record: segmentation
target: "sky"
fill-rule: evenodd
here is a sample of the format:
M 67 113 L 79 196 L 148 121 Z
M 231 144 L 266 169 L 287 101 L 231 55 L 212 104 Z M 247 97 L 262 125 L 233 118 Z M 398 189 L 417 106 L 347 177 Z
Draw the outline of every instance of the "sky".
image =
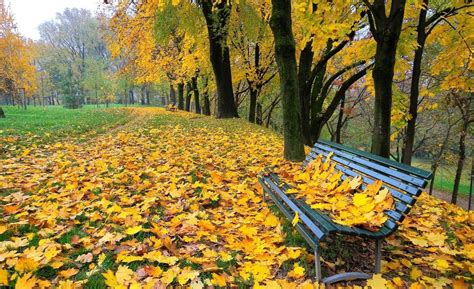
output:
M 12 11 L 16 21 L 19 31 L 22 35 L 35 40 L 39 39 L 40 36 L 37 27 L 44 22 L 55 18 L 56 14 L 63 11 L 67 8 L 84 8 L 93 12 L 97 9 L 98 5 L 103 0 L 5 0 L 5 4 L 10 5 Z

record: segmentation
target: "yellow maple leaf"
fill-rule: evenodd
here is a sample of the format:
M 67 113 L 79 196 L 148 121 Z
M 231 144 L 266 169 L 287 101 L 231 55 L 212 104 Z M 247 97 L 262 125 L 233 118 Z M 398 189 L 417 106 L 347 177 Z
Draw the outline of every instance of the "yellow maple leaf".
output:
M 53 269 L 58 269 L 64 265 L 64 263 L 59 261 L 56 261 L 51 263 L 51 267 L 55 268 Z
M 305 273 L 305 271 L 304 267 L 302 267 L 297 263 L 295 263 L 292 271 L 288 272 L 288 276 L 293 278 L 298 279 L 304 277 Z
M 24 272 L 29 272 L 34 271 L 39 267 L 39 263 L 36 261 L 32 259 L 23 257 L 24 258 L 20 258 L 15 265 L 15 270 L 21 273 Z
M 468 289 L 470 285 L 467 283 L 464 282 L 466 281 L 462 278 L 458 279 L 454 279 L 452 285 L 453 285 L 453 289 Z
M 4 269 L 0 269 L 0 285 L 8 285 L 8 271 Z
M 64 278 L 68 278 L 73 276 L 77 274 L 79 271 L 78 269 L 74 268 L 69 268 L 71 269 L 64 270 L 59 272 L 58 274 L 64 277 Z
M 371 198 L 366 195 L 367 194 L 361 193 L 355 193 L 353 197 L 353 202 L 355 206 L 360 207 L 366 205 L 369 201 L 370 203 Z
M 419 279 L 423 274 L 421 270 L 420 270 L 415 266 L 413 266 L 410 272 L 410 276 L 411 280 L 415 281 Z
M 131 269 L 125 266 L 121 265 L 120 265 L 117 270 L 115 274 L 117 282 L 120 284 L 124 284 L 128 281 L 132 280 L 134 273 Z
M 226 282 L 225 276 L 220 275 L 215 273 L 212 273 L 211 275 L 212 277 L 211 282 L 214 286 L 215 285 L 222 287 L 225 287 L 227 283 Z
M 105 284 L 110 287 L 112 288 L 116 288 L 120 286 L 122 284 L 118 283 L 118 282 L 116 277 L 114 273 L 110 270 L 108 270 L 108 271 L 102 274 L 104 276 L 105 280 Z
M 387 285 L 387 281 L 380 275 L 382 274 L 374 274 L 371 279 L 367 280 L 367 286 L 372 289 L 385 289 Z
M 97 263 L 100 267 L 101 266 L 105 260 L 106 259 L 106 255 L 105 253 L 101 253 L 98 258 Z
M 161 279 L 160 277 L 161 282 L 162 282 L 166 285 L 168 285 L 172 283 L 175 278 L 176 278 L 177 274 L 176 270 L 173 268 L 171 268 L 169 269 L 163 273 Z
M 433 262 L 433 267 L 438 270 L 442 272 L 443 272 L 450 267 L 449 263 L 444 259 L 438 259 Z
M 57 287 L 55 288 L 60 289 L 74 289 L 75 287 L 74 282 L 70 280 L 66 280 L 68 281 L 60 281 Z
M 239 230 L 242 234 L 250 238 L 252 238 L 258 233 L 257 228 L 251 226 L 245 225 L 241 227 L 240 226 Z
M 35 288 L 35 286 L 38 280 L 37 281 L 36 277 L 32 276 L 32 273 L 28 273 L 20 277 L 16 282 L 15 289 L 30 289 Z
M 141 226 L 136 226 L 128 228 L 125 232 L 127 235 L 134 235 L 139 232 L 144 228 L 140 225 Z
M 292 220 L 291 224 L 294 226 L 298 223 L 299 219 L 299 215 L 298 212 L 295 212 L 295 215 L 293 219 Z
M 194 279 L 195 278 L 199 275 L 199 271 L 190 270 L 186 268 L 183 268 L 177 277 L 177 280 L 180 285 L 184 285 L 185 284 L 189 281 Z

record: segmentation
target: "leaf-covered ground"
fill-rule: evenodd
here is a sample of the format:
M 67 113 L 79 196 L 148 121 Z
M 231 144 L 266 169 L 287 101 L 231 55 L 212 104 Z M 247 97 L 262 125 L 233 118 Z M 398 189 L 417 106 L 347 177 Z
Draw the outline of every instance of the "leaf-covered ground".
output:
M 77 143 L 71 139 L 36 148 L 32 146 L 20 152 L 7 151 L 8 155 L 0 163 L 0 214 L 0 284 L 25 288 L 102 288 L 109 286 L 117 288 L 218 287 L 316 288 L 312 255 L 289 223 L 280 218 L 270 205 L 263 202 L 256 175 L 266 166 L 282 165 L 281 170 L 298 170 L 298 164 L 288 164 L 281 159 L 282 141 L 276 134 L 240 120 L 220 120 L 179 112 L 169 112 L 153 108 L 132 108 L 133 120 L 124 125 L 97 136 L 84 143 Z M 474 267 L 474 215 L 423 194 L 396 234 L 385 241 L 383 255 L 383 274 L 367 282 L 374 288 L 424 288 L 443 287 L 468 288 L 473 281 Z M 365 240 L 336 238 L 323 245 L 323 274 L 356 269 L 372 270 L 373 244 Z M 355 286 L 366 284 L 358 281 Z

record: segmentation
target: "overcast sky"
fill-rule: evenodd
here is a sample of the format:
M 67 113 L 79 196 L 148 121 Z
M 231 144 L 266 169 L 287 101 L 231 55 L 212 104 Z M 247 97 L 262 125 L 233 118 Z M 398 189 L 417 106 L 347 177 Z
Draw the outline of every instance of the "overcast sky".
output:
M 6 4 L 9 4 L 16 20 L 19 31 L 22 35 L 36 40 L 39 39 L 39 33 L 37 29 L 38 25 L 46 21 L 53 19 L 58 12 L 63 12 L 65 8 L 84 8 L 93 12 L 97 10 L 98 5 L 103 0 L 5 0 Z

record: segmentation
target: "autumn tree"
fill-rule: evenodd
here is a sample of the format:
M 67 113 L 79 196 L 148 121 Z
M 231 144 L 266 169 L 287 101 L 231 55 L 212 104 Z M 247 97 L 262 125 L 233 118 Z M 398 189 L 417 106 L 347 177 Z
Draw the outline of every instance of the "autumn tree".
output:
M 87 9 L 66 9 L 63 13 L 57 14 L 56 19 L 43 23 L 39 27 L 41 38 L 40 42 L 44 45 L 44 51 L 43 56 L 39 60 L 39 65 L 46 69 L 52 71 L 59 76 L 55 80 L 64 97 L 64 106 L 72 108 L 78 108 L 84 103 L 86 95 L 85 80 L 88 61 L 99 61 L 107 59 L 108 53 L 104 41 L 99 33 L 98 22 Z
M 10 99 L 12 104 L 17 103 L 26 109 L 27 101 L 27 97 L 31 97 L 35 91 L 37 84 L 36 69 L 34 65 L 35 48 L 32 42 L 25 39 L 21 36 L 17 30 L 13 16 L 9 8 L 1 0 L 0 5 L 0 93 L 4 95 L 7 99 Z
M 217 105 L 216 118 L 227 118 L 238 117 L 237 109 L 234 100 L 232 81 L 230 55 L 230 49 L 227 41 L 229 29 L 229 24 L 232 6 L 230 1 L 220 1 L 202 0 L 198 2 L 201 7 L 207 26 L 209 43 L 210 59 L 214 73 L 217 89 Z
M 282 97 L 283 109 L 284 155 L 286 159 L 293 161 L 300 161 L 304 159 L 305 155 L 304 151 L 301 127 L 301 109 L 298 97 L 298 85 L 295 40 L 293 34 L 291 14 L 291 2 L 283 0 L 272 0 L 272 11 L 270 25 L 274 37 L 275 47 L 275 53 L 280 79 L 280 89 Z
M 390 156 L 391 117 L 392 107 L 392 84 L 396 59 L 396 52 L 404 17 L 405 7 L 406 0 L 394 0 L 388 3 L 382 0 L 375 0 L 372 4 L 368 0 L 364 0 L 368 10 L 368 16 L 371 34 L 376 42 L 375 60 L 372 75 L 374 83 L 375 96 L 374 107 L 374 117 L 371 152 L 387 158 Z
M 416 47 L 414 52 L 414 56 L 411 75 L 410 94 L 409 108 L 408 112 L 410 117 L 408 118 L 402 156 L 402 162 L 406 164 L 411 164 L 415 139 L 415 132 L 419 101 L 421 75 L 422 69 L 422 61 L 425 48 L 425 44 L 428 38 L 439 24 L 451 25 L 448 18 L 459 15 L 461 11 L 461 17 L 470 17 L 468 13 L 464 14 L 466 8 L 472 7 L 472 4 L 468 4 L 456 5 L 450 1 L 446 4 L 440 7 L 429 7 L 429 0 L 423 0 L 420 7 L 416 7 L 419 11 L 418 22 L 416 26 Z M 451 27 L 454 29 L 462 30 L 462 28 Z M 458 45 L 464 46 L 461 42 Z M 427 13 L 430 9 L 430 14 Z
M 270 10 L 270 3 L 264 2 L 263 3 L 239 2 L 231 21 L 230 34 L 231 34 L 230 41 L 234 58 L 238 58 L 233 62 L 234 80 L 241 78 L 245 80 L 245 88 L 241 90 L 241 94 L 248 92 L 249 101 L 248 112 L 248 120 L 251 122 L 256 122 L 257 112 L 257 103 L 261 94 L 265 87 L 270 84 L 277 72 L 275 63 L 274 46 L 271 40 L 271 31 L 269 25 L 268 13 Z M 237 98 L 235 102 L 239 102 Z

